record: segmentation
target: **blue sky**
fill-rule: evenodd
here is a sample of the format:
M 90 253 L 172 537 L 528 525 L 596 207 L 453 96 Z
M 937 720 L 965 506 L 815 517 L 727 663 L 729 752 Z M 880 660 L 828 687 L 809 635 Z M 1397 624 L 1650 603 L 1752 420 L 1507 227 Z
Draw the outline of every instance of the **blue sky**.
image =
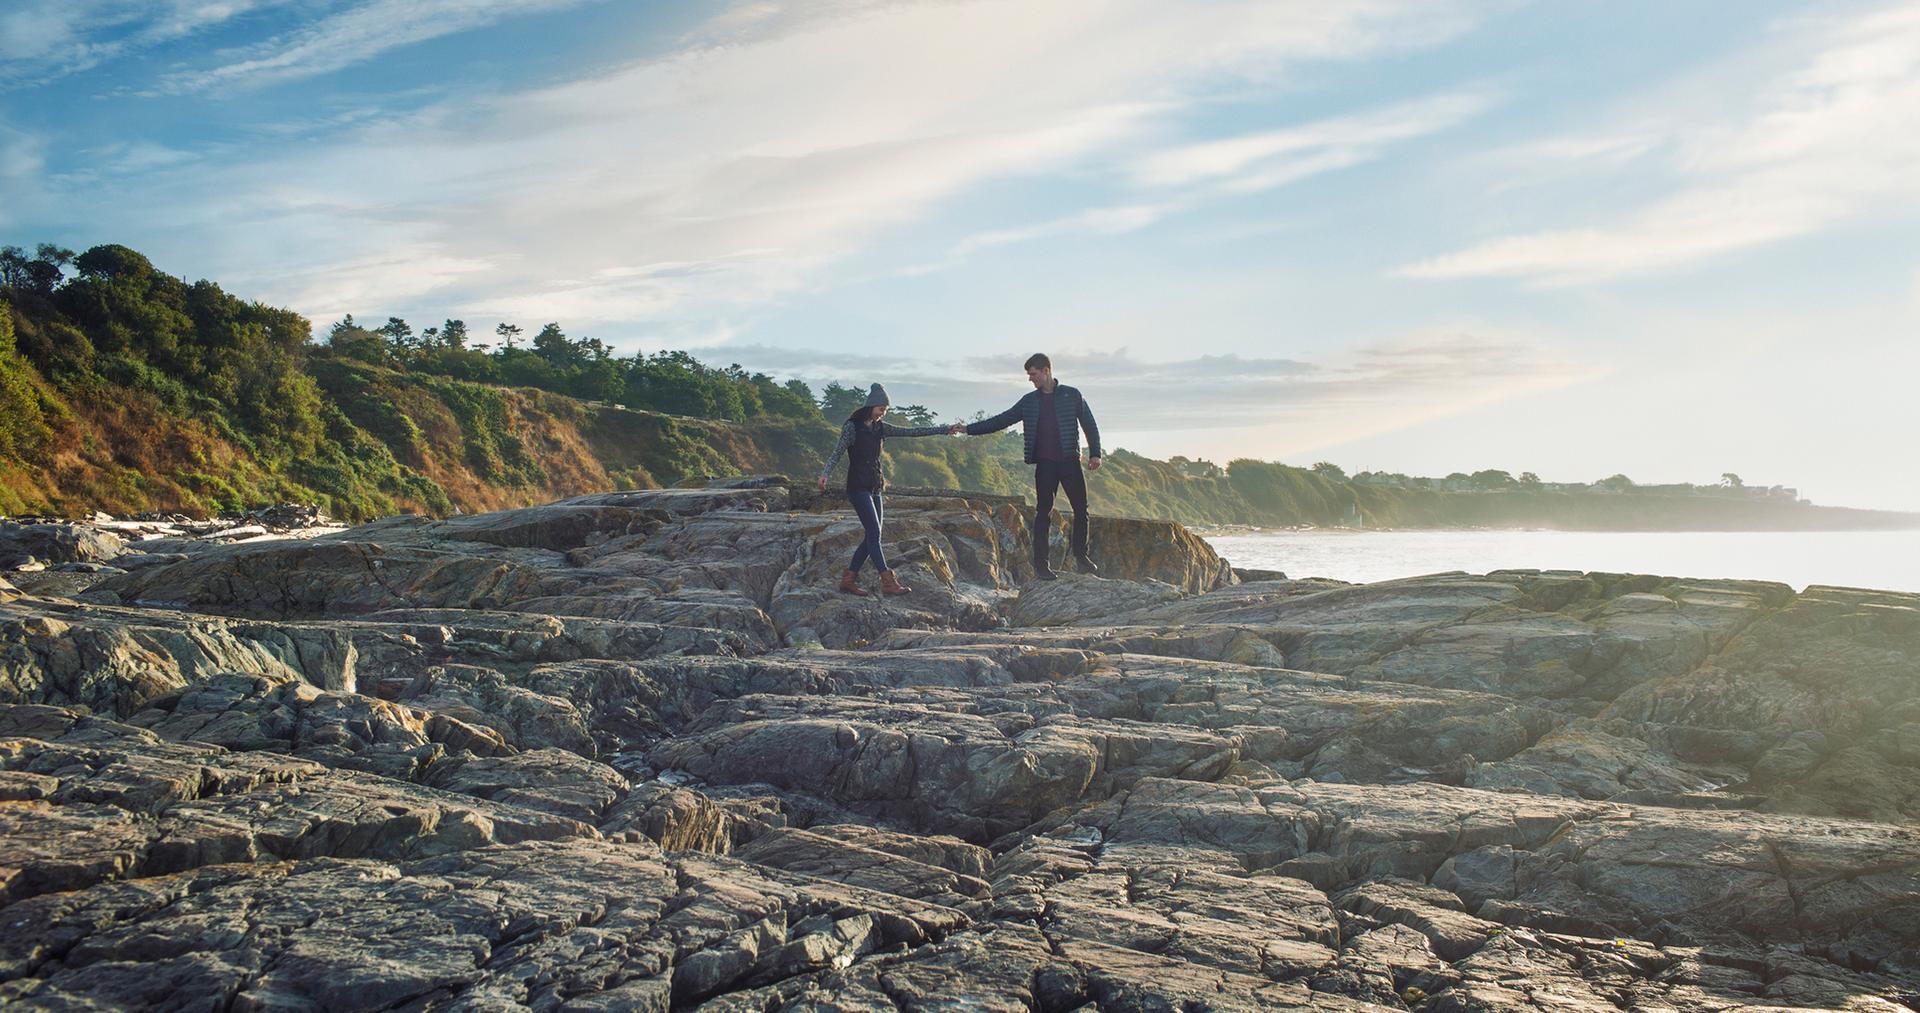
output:
M 128 244 L 173 272 L 306 313 L 321 327 L 341 316 L 561 325 L 628 351 L 679 348 L 783 376 L 873 382 L 953 417 L 1002 408 L 1021 393 L 1020 360 L 1045 349 L 1098 410 L 1108 444 L 1159 456 L 1250 457 L 1432 474 L 1495 467 L 1565 480 L 1713 481 L 1725 470 L 1831 503 L 1920 509 L 1920 397 L 1920 3 L 1522 2 L 1518 0 L 842 2 L 641 3 L 607 0 L 18 0 L 0 11 L 0 240 Z

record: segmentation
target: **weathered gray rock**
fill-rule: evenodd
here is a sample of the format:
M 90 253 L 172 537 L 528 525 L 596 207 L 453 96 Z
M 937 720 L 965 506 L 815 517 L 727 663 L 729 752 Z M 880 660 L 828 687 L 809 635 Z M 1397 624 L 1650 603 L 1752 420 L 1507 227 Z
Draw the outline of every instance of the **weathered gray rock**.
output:
M 399 863 L 358 859 L 226 865 L 28 900 L 7 909 L 15 931 L 0 939 L 0 999 L 37 1005 L 146 1006 L 193 993 L 232 997 L 241 1005 L 368 1009 L 413 1002 L 461 1003 L 490 1008 L 557 1005 L 566 1000 L 614 1003 L 672 996 L 690 1000 L 708 992 L 803 973 L 866 949 L 923 941 L 956 927 L 956 917 L 924 906 L 896 913 L 887 899 L 846 887 L 817 888 L 734 863 L 666 861 L 653 848 L 578 839 L 467 851 Z
M 1640 798 L 1677 797 L 1693 792 L 1709 792 L 1743 778 L 1745 768 L 1735 762 L 1690 764 L 1655 745 L 1662 739 L 1659 729 L 1639 729 L 1580 718 L 1544 736 L 1528 748 L 1499 763 L 1482 764 L 1466 777 L 1468 786 L 1488 788 L 1519 788 L 1538 794 L 1558 794 L 1591 799 L 1614 799 L 1633 791 Z
M 924 647 L 964 648 L 976 652 L 995 644 L 1030 650 L 1073 650 L 1088 656 L 1096 654 L 1139 654 L 1275 668 L 1286 667 L 1284 655 L 1255 628 L 1228 624 L 1183 625 L 1172 628 L 1091 624 L 1079 626 L 976 632 L 905 629 L 891 630 L 868 646 L 875 651 L 893 651 Z
M 781 800 L 770 796 L 731 799 L 651 780 L 632 787 L 623 799 L 607 811 L 600 826 L 604 833 L 629 839 L 636 835 L 654 841 L 667 851 L 696 851 L 723 855 L 768 831 L 787 826 L 791 813 Z
M 1238 758 L 1238 740 L 1194 729 L 1143 726 L 1117 721 L 1039 720 L 1019 712 L 979 714 L 963 699 L 908 692 L 891 693 L 874 702 L 812 697 L 753 696 L 714 707 L 690 731 L 655 748 L 649 757 L 656 766 L 683 770 L 705 781 L 722 784 L 760 783 L 819 795 L 856 811 L 983 843 L 1020 828 L 1056 809 L 1145 776 L 1218 777 Z
M 941 493 L 892 496 L 888 548 L 913 594 L 856 600 L 833 588 L 858 528 L 836 499 L 770 479 L 601 496 L 445 521 L 401 517 L 303 541 L 210 545 L 204 529 L 173 523 L 119 574 L 47 568 L 0 598 L 0 1001 L 28 1007 L 619 1009 L 1427 1009 L 1903 1009 L 1920 999 L 1920 596 L 1568 571 L 1449 574 L 1363 586 L 1279 577 L 1241 583 L 1205 545 L 1171 524 L 1095 520 L 1101 577 L 1027 583 L 1023 516 L 1013 502 Z
M 95 587 L 123 602 L 272 618 L 300 618 L 421 608 L 498 610 L 706 627 L 734 631 L 762 643 L 774 635 L 765 613 L 749 600 L 734 594 L 667 591 L 655 582 L 615 571 L 568 567 L 562 559 L 535 548 L 481 551 L 482 543 L 446 539 L 427 546 L 397 540 L 389 544 L 346 540 L 334 536 L 309 541 L 244 544 L 207 552 L 178 563 L 147 567 L 108 579 Z
M 220 676 L 157 700 L 128 719 L 129 724 L 154 731 L 166 739 L 218 745 L 232 750 L 285 752 L 331 766 L 412 780 L 449 753 L 500 756 L 510 749 L 499 735 L 444 714 L 425 712 L 359 694 L 325 691 L 300 682 L 277 682 L 260 676 Z
M 62 604 L 25 598 L 0 604 L 0 702 L 74 705 L 123 716 L 132 714 L 153 699 L 226 671 L 254 674 L 277 680 L 303 679 L 323 688 L 355 689 L 358 650 L 350 633 L 321 626 L 261 624 L 159 611 Z
M 468 798 L 267 752 L 232 752 L 210 744 L 169 742 L 143 729 L 52 708 L 14 707 L 0 721 L 0 765 L 24 800 L 0 804 L 0 835 L 12 847 L 0 890 L 0 904 L 51 891 L 82 889 L 117 878 L 150 876 L 221 863 L 316 857 L 402 857 L 427 855 L 522 840 L 595 835 L 581 822 Z
M 905 847 L 886 848 L 870 846 L 871 836 L 883 832 L 857 827 L 852 834 L 783 828 L 768 831 L 734 851 L 734 857 L 760 865 L 780 868 L 830 881 L 848 883 L 889 894 L 927 901 L 975 915 L 987 914 L 991 907 L 991 887 L 982 879 L 897 853 Z
M 1025 627 L 1085 625 L 1102 619 L 1177 600 L 1184 595 L 1174 586 L 1156 581 L 1141 582 L 1062 574 L 1058 580 L 1033 582 L 1022 588 L 1009 613 L 1009 619 L 1015 625 Z
M 109 561 L 126 549 L 125 540 L 118 535 L 87 524 L 64 522 L 22 524 L 0 518 L 0 570 L 8 570 L 30 562 L 53 564 L 78 562 L 97 563 Z
M 464 756 L 436 764 L 424 780 L 434 787 L 596 824 L 600 822 L 607 810 L 627 794 L 627 779 L 611 767 L 561 749 L 543 748 L 506 756 Z
M 1786 811 L 1910 820 L 1920 816 L 1920 782 L 1911 733 L 1920 730 L 1920 697 L 1915 697 L 1915 673 L 1920 672 L 1920 595 L 1814 587 L 1746 627 L 1698 669 L 1639 684 L 1623 692 L 1608 708 L 1607 714 L 1633 720 L 1764 732 L 1772 750 L 1753 771 L 1748 787 L 1768 793 L 1768 806 Z

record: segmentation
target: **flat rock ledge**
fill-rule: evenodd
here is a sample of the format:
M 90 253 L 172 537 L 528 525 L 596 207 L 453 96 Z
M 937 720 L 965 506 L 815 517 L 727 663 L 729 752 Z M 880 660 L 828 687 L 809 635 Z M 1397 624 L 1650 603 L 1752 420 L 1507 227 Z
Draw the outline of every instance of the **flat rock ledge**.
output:
M 1032 583 L 1018 503 L 948 491 L 903 492 L 889 501 L 889 550 L 912 594 L 854 599 L 833 589 L 860 527 L 834 499 L 763 477 L 683 489 L 591 495 L 535 508 L 437 521 L 406 517 L 292 537 L 190 530 L 174 520 L 9 526 L 16 563 L 0 586 L 0 1006 L 23 1009 L 864 1011 L 1533 1010 L 1912 1010 L 1920 1005 L 1920 595 L 1628 574 L 1514 571 L 1356 585 L 1232 569 L 1196 536 L 1168 522 L 1095 519 L 1101 575 Z

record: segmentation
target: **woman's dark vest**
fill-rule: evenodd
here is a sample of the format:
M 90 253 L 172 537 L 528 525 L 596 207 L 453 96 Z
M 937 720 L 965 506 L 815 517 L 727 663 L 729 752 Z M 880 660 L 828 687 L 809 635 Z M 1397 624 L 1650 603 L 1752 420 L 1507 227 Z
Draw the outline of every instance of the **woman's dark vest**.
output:
M 884 486 L 880 463 L 880 457 L 883 440 L 881 425 L 877 423 L 854 423 L 854 440 L 849 449 L 849 460 L 846 491 L 880 491 Z

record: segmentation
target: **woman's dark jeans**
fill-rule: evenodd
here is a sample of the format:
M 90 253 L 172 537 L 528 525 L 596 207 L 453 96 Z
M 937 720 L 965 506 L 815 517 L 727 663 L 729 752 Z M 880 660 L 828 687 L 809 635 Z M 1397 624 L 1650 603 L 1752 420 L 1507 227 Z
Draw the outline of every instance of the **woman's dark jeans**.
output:
M 859 572 L 866 561 L 870 558 L 878 571 L 884 572 L 889 569 L 881 545 L 881 533 L 884 516 L 882 497 L 879 491 L 857 490 L 848 490 L 847 496 L 860 519 L 864 529 L 864 537 L 854 553 L 848 570 Z

